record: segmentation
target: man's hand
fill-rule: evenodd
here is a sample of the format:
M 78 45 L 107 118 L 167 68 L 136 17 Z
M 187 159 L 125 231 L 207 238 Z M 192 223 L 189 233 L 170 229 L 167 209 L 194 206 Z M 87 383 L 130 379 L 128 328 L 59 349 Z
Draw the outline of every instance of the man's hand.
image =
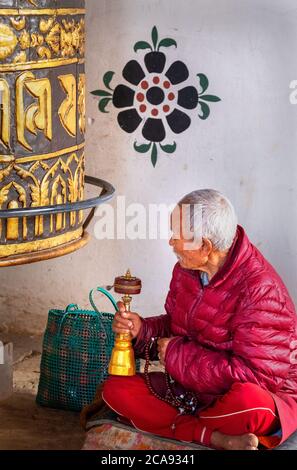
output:
M 115 315 L 112 325 L 112 328 L 115 333 L 130 333 L 133 338 L 137 337 L 140 331 L 142 323 L 142 320 L 138 313 L 132 312 L 126 312 L 125 307 L 123 302 L 117 302 L 118 310 Z
M 161 338 L 157 340 L 158 348 L 158 356 L 161 364 L 164 365 L 165 365 L 165 356 L 167 347 L 169 343 L 173 338 L 173 337 L 169 338 Z

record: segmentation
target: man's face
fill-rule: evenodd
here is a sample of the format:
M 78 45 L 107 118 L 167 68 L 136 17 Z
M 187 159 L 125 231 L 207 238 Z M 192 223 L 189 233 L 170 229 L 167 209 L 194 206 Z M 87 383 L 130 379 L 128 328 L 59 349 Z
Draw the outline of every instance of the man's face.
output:
M 179 261 L 180 265 L 184 268 L 198 270 L 206 264 L 208 260 L 208 254 L 205 249 L 203 239 L 198 240 L 194 240 L 194 236 L 190 237 L 189 230 L 186 230 L 188 222 L 182 210 L 181 211 L 178 205 L 171 214 L 171 227 L 172 235 L 169 241 L 169 245 L 171 246 Z

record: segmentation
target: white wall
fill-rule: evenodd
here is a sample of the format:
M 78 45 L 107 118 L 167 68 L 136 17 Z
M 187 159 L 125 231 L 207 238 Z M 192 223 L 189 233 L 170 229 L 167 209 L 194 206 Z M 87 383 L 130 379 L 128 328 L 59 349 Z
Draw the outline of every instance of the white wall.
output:
M 88 91 L 102 87 L 102 75 L 108 70 L 115 70 L 114 85 L 123 82 L 120 72 L 129 59 L 141 57 L 142 51 L 134 55 L 133 46 L 137 40 L 149 40 L 152 26 L 157 25 L 160 35 L 175 38 L 179 47 L 166 50 L 169 58 L 183 60 L 188 66 L 193 82 L 197 73 L 202 72 L 208 76 L 210 83 L 209 92 L 221 96 L 222 102 L 212 105 L 210 118 L 204 122 L 198 119 L 196 110 L 191 112 L 192 126 L 176 138 L 178 149 L 172 156 L 160 155 L 156 168 L 152 167 L 149 157 L 134 152 L 133 143 L 138 133 L 130 135 L 121 130 L 116 121 L 117 112 L 111 105 L 109 114 L 99 114 L 96 98 L 88 94 L 87 112 L 90 119 L 87 135 L 87 173 L 109 180 L 115 185 L 118 195 L 126 195 L 127 202 L 156 203 L 172 203 L 191 190 L 208 187 L 219 189 L 233 201 L 242 224 L 253 241 L 281 274 L 296 302 L 297 298 L 297 234 L 296 215 L 297 211 L 296 182 L 297 107 L 289 103 L 289 83 L 296 78 L 297 9 L 295 0 L 87 0 L 87 30 L 88 34 L 87 63 Z M 88 303 L 88 292 L 91 287 L 112 282 L 115 275 L 121 274 L 128 267 L 143 280 L 143 292 L 134 302 L 134 308 L 144 315 L 161 313 L 172 269 L 175 259 L 165 241 L 96 240 L 93 236 L 91 243 L 81 251 L 66 257 L 32 265 L 0 269 L 0 326 L 10 325 L 30 331 L 43 331 L 49 307 L 62 307 L 74 301 L 85 307 Z M 103 301 L 99 304 L 111 310 L 109 305 Z M 93 232 L 94 222 L 89 231 Z

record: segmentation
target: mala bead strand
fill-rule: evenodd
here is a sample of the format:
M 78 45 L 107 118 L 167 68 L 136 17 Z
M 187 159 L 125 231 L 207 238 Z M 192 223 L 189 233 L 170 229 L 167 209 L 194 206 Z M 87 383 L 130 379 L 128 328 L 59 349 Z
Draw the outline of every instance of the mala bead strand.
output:
M 179 415 L 186 414 L 193 414 L 198 406 L 198 401 L 196 395 L 193 393 L 188 391 L 178 397 L 177 397 L 172 389 L 171 383 L 174 383 L 174 381 L 166 371 L 165 373 L 165 377 L 167 388 L 167 392 L 165 397 L 161 397 L 152 387 L 149 375 L 150 357 L 149 358 L 150 349 L 156 338 L 152 338 L 151 342 L 147 342 L 145 349 L 145 359 L 144 374 L 145 380 L 150 392 L 157 398 L 178 409 L 179 411 Z

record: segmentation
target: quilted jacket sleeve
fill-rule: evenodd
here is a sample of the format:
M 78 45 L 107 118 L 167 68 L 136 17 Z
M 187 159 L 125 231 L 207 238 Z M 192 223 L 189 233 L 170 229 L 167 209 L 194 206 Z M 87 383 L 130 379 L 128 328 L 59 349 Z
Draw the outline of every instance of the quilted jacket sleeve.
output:
M 185 387 L 198 393 L 224 394 L 234 382 L 252 382 L 272 392 L 276 392 L 281 386 L 290 368 L 291 339 L 295 329 L 296 317 L 293 306 L 289 300 L 285 300 L 273 285 L 265 288 L 254 288 L 254 292 L 249 292 L 248 301 L 244 302 L 236 313 L 232 324 L 233 344 L 232 351 L 217 351 L 201 346 L 197 342 L 179 337 L 172 340 L 167 347 L 165 359 L 166 368 L 173 378 Z
M 174 307 L 175 302 L 176 282 L 176 276 L 177 264 L 173 271 L 172 278 L 170 284 L 170 288 L 166 299 L 165 306 L 166 314 L 150 317 L 143 319 L 141 328 L 140 332 L 138 336 L 133 342 L 135 356 L 140 358 L 144 358 L 145 349 L 147 342 L 151 340 L 152 337 L 158 337 L 162 338 L 171 336 L 170 321 L 171 312 Z M 158 359 L 157 352 L 157 347 L 156 342 L 150 351 L 150 357 L 153 361 Z

